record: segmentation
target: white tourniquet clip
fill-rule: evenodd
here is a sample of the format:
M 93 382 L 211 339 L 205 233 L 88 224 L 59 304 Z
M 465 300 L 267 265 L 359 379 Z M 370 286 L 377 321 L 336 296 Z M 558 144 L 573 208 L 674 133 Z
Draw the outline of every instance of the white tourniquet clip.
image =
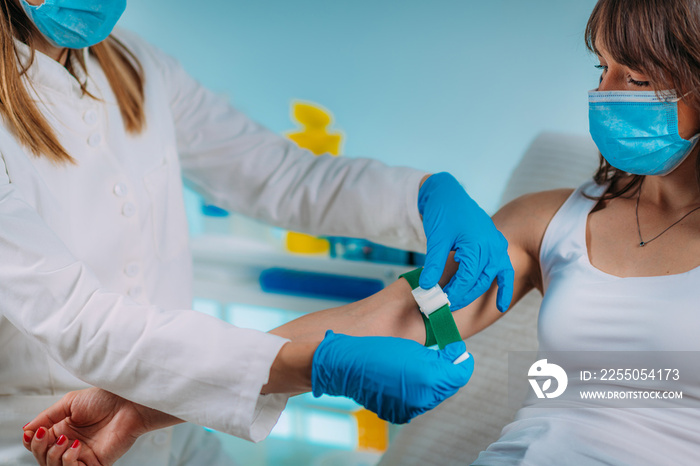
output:
M 450 303 L 448 298 L 439 285 L 436 285 L 429 289 L 425 289 L 418 287 L 413 289 L 412 293 L 421 311 L 425 316 L 432 327 L 434 333 L 439 346 L 442 350 L 447 344 L 462 340 L 449 307 Z M 466 351 L 454 361 L 454 364 L 458 364 L 466 360 L 470 357 L 469 353 Z

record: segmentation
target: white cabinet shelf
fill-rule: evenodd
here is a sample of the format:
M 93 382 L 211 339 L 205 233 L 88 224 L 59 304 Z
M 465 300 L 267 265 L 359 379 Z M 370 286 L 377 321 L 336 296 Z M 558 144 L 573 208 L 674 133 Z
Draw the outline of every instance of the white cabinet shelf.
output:
M 311 312 L 345 304 L 347 301 L 269 293 L 262 290 L 259 279 L 262 271 L 269 268 L 276 267 L 300 271 L 332 274 L 380 280 L 385 286 L 396 280 L 400 274 L 410 271 L 413 267 L 358 261 L 351 261 L 320 256 L 292 254 L 277 250 L 270 245 L 236 237 L 220 235 L 201 235 L 192 239 L 191 244 L 194 266 L 194 294 L 198 297 L 216 300 L 220 302 L 244 304 L 300 312 Z

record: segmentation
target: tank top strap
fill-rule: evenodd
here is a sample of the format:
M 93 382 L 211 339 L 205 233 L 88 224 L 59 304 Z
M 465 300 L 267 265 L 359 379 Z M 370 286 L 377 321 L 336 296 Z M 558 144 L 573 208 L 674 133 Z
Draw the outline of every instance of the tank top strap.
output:
M 546 290 L 549 282 L 549 278 L 554 268 L 565 265 L 579 259 L 582 254 L 587 254 L 585 230 L 588 216 L 598 201 L 587 196 L 595 198 L 602 195 L 608 189 L 608 184 L 598 185 L 592 179 L 577 188 L 562 205 L 551 220 L 545 232 L 541 245 L 539 258 L 541 267 L 544 290 Z

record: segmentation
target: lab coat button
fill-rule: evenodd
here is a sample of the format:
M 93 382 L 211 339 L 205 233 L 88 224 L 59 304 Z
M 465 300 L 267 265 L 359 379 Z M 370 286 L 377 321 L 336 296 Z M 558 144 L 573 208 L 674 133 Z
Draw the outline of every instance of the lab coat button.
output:
M 91 147 L 95 147 L 99 145 L 102 140 L 102 136 L 98 133 L 93 133 L 95 134 L 90 135 L 88 139 L 88 143 Z
M 129 288 L 128 294 L 131 298 L 135 298 L 139 296 L 140 295 L 142 291 L 141 287 L 140 287 L 137 286 L 130 289 Z
M 128 189 L 126 185 L 123 183 L 116 183 L 114 187 L 114 194 L 119 197 L 123 197 L 128 193 Z
M 134 277 L 139 274 L 140 269 L 138 265 L 138 264 L 133 263 L 128 265 L 124 268 L 124 273 L 129 277 Z
M 96 112 L 95 111 L 91 109 L 86 111 L 83 116 L 84 122 L 88 125 L 92 126 L 93 125 L 97 122 L 98 117 Z
M 166 433 L 162 432 L 157 432 L 153 437 L 153 443 L 158 446 L 162 446 L 166 444 L 168 439 L 168 435 Z
M 122 212 L 123 215 L 128 218 L 133 216 L 136 212 L 136 208 L 134 204 L 129 202 L 128 202 L 123 205 Z

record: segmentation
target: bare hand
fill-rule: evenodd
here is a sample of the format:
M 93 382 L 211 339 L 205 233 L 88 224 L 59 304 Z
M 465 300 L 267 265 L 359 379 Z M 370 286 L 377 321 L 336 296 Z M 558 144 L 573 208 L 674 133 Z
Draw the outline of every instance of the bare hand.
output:
M 93 388 L 67 393 L 61 400 L 44 411 L 24 427 L 23 445 L 32 452 L 41 466 L 104 466 L 111 465 L 129 449 L 140 435 L 153 430 L 182 422 L 177 418 L 132 402 L 104 390 Z

